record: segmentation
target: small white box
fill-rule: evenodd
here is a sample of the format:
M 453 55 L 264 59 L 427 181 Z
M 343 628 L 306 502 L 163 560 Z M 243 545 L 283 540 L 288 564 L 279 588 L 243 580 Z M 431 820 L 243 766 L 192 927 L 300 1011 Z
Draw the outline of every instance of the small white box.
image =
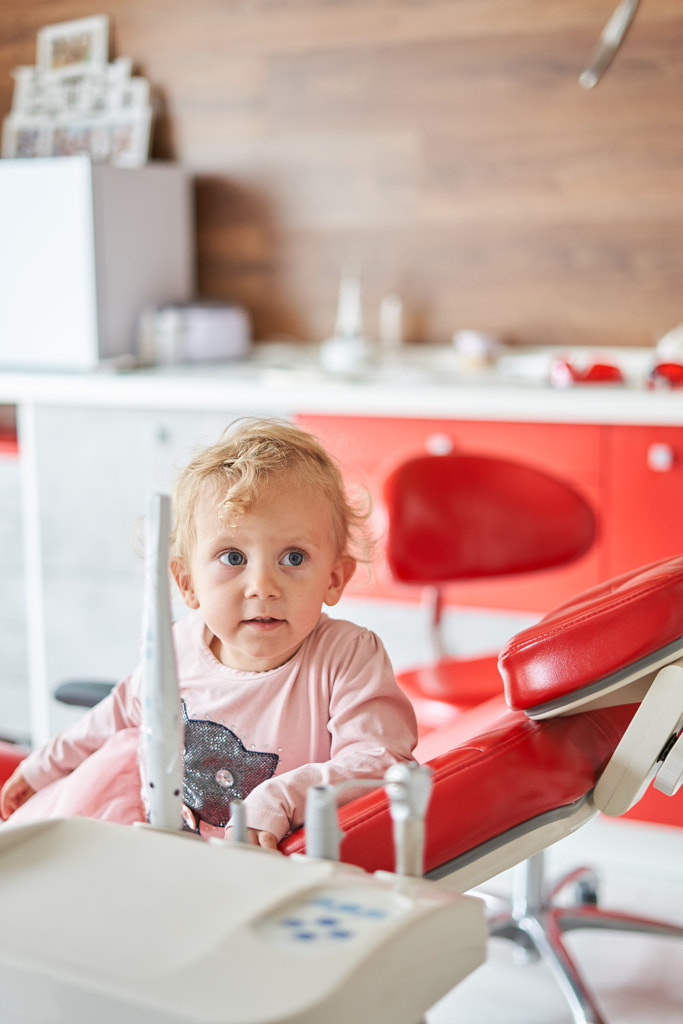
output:
M 186 302 L 194 292 L 194 234 L 191 184 L 185 172 L 173 164 L 153 163 L 135 170 L 93 164 L 87 156 L 57 158 L 0 160 L 0 368 L 87 371 L 104 361 L 135 354 L 138 318 L 143 308 L 168 302 Z
M 238 359 L 247 355 L 251 342 L 251 324 L 246 310 L 239 306 L 213 303 L 187 305 L 182 311 L 185 323 L 184 340 L 184 357 L 188 362 L 218 361 Z
M 187 362 L 221 362 L 243 358 L 248 354 L 251 343 L 251 323 L 247 311 L 242 307 L 214 302 L 204 302 L 184 305 L 173 305 L 145 311 L 141 319 L 139 345 L 141 361 L 146 364 L 165 364 Z

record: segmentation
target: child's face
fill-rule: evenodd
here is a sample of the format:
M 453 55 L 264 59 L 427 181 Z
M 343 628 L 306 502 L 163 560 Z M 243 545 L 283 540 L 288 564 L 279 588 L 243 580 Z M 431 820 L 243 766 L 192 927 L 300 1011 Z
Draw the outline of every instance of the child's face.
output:
M 250 508 L 228 525 L 218 518 L 217 509 L 223 496 L 204 496 L 196 511 L 196 541 L 189 565 L 179 560 L 170 566 L 186 605 L 201 610 L 205 623 L 213 635 L 212 651 L 223 664 L 244 671 L 264 671 L 281 665 L 293 656 L 319 619 L 322 604 L 336 605 L 355 568 L 354 558 L 336 553 L 328 501 L 314 492 L 283 482 L 275 481 L 266 485 Z

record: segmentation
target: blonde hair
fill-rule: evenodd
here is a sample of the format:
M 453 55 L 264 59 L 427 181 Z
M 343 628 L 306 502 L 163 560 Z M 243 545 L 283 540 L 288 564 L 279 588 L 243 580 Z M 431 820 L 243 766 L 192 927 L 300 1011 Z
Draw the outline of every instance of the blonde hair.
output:
M 347 496 L 341 472 L 336 462 L 314 435 L 288 422 L 275 419 L 243 418 L 232 423 L 214 444 L 198 452 L 178 476 L 173 492 L 174 522 L 171 533 L 171 559 L 188 560 L 196 540 L 195 511 L 200 500 L 210 487 L 214 494 L 225 494 L 216 511 L 221 519 L 229 520 L 245 512 L 257 499 L 265 483 L 291 475 L 298 485 L 314 489 L 328 499 L 332 528 L 337 554 L 350 555 L 360 561 L 369 561 L 372 542 L 367 532 L 367 522 L 371 513 L 369 499 L 364 502 L 365 507 Z

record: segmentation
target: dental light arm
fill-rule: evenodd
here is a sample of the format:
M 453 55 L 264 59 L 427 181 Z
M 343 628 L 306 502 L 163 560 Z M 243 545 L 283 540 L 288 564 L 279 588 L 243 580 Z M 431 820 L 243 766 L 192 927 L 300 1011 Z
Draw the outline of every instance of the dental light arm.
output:
M 597 84 L 608 68 L 622 43 L 639 5 L 639 0 L 621 0 L 601 33 L 600 40 L 589 64 L 581 73 L 579 77 L 579 84 L 586 89 L 591 89 Z

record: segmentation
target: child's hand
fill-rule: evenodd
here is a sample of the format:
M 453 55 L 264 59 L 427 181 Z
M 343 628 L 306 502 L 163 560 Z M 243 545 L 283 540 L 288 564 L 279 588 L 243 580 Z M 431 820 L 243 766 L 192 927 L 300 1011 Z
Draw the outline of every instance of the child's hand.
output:
M 276 836 L 268 831 L 261 831 L 251 828 L 247 828 L 247 837 L 249 844 L 275 850 L 277 851 L 278 843 Z M 228 825 L 225 830 L 225 838 L 229 840 L 233 837 L 231 836 L 232 829 Z
M 0 817 L 5 821 L 36 792 L 27 782 L 19 765 L 4 785 L 0 794 Z

